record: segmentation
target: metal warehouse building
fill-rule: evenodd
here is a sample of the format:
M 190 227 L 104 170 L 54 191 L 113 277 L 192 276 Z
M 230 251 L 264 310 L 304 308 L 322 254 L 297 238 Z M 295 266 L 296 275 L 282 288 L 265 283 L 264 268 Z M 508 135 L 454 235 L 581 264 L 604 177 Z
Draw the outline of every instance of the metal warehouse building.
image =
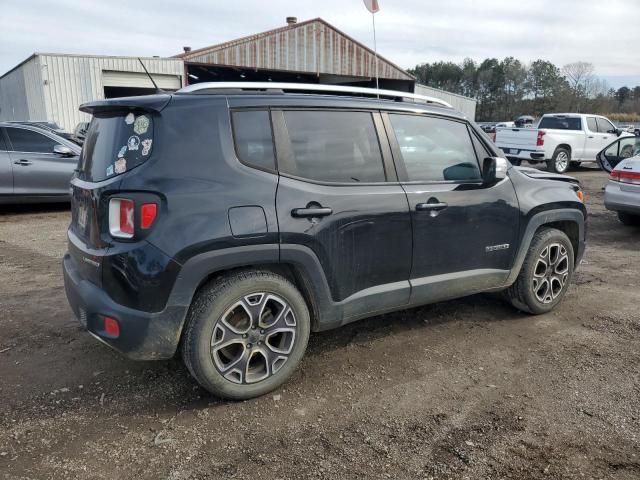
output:
M 194 50 L 186 46 L 183 53 L 169 58 L 149 57 L 141 59 L 160 88 L 174 91 L 190 83 L 209 81 L 261 81 L 342 84 L 375 87 L 376 57 L 373 51 L 319 18 L 298 23 L 294 17 L 288 17 L 285 26 L 228 42 Z M 100 99 L 154 93 L 154 88 L 136 57 L 119 57 L 36 53 L 0 77 L 0 120 L 22 120 L 55 122 L 66 130 L 72 130 L 78 122 L 88 121 L 89 116 L 78 111 L 78 107 L 85 102 Z M 476 100 L 439 90 L 417 85 L 414 77 L 388 60 L 378 55 L 377 59 L 380 88 L 420 93 L 444 99 L 471 118 L 475 116 Z

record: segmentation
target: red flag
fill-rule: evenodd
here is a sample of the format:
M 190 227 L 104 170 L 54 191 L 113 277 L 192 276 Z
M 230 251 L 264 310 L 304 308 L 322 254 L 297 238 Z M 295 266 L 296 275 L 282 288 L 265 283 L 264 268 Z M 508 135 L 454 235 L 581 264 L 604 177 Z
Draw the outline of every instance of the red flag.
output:
M 364 3 L 366 7 L 372 14 L 378 12 L 379 10 L 379 5 L 377 0 L 363 0 Z

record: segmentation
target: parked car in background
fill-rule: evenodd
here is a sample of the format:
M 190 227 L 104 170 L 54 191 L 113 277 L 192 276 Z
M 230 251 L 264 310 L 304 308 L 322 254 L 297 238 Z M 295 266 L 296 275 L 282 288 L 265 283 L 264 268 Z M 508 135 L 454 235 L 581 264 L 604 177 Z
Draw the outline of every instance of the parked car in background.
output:
M 90 122 L 79 122 L 76 126 L 72 135 L 73 140 L 80 145 L 83 145 L 86 135 L 86 133 L 89 127 Z
M 519 165 L 523 159 L 533 163 L 546 162 L 548 170 L 558 173 L 564 173 L 572 166 L 577 166 L 582 162 L 595 162 L 597 153 L 617 137 L 631 135 L 617 128 L 606 117 L 595 115 L 568 113 L 547 114 L 542 117 L 537 128 L 524 128 L 502 129 L 497 130 L 495 143 L 503 151 L 512 164 Z
M 626 225 L 640 225 L 640 137 L 634 136 L 619 139 L 608 146 L 597 155 L 598 162 L 602 169 L 610 173 L 609 180 L 605 190 L 604 202 L 607 209 L 617 212 L 619 220 Z
M 25 125 L 31 125 L 42 129 L 47 130 L 61 137 L 74 142 L 75 144 L 74 136 L 60 127 L 55 122 L 33 121 L 8 121 L 8 123 L 18 124 Z
M 225 398 L 244 399 L 264 394 L 287 381 L 301 360 L 311 331 L 329 330 L 369 316 L 486 291 L 500 291 L 517 308 L 535 315 L 551 311 L 563 299 L 584 250 L 586 211 L 579 183 L 572 177 L 512 166 L 476 126 L 441 100 L 400 92 L 331 85 L 262 83 L 197 83 L 174 93 L 96 101 L 82 106 L 80 110 L 94 115 L 72 187 L 72 220 L 68 231 L 69 249 L 63 260 L 66 295 L 80 323 L 102 342 L 134 359 L 167 359 L 180 352 L 189 371 L 204 388 Z
M 515 120 L 515 126 L 519 128 L 533 127 L 536 123 L 536 121 L 535 117 L 527 115 L 522 115 Z
M 50 128 L 33 124 L 13 122 L 0 122 L 0 203 L 45 202 L 69 201 L 70 181 L 78 162 L 80 147 L 72 141 L 57 134 Z
M 512 122 L 508 121 L 506 122 L 500 122 L 495 124 L 495 129 L 502 128 L 510 128 L 515 127 L 515 122 Z

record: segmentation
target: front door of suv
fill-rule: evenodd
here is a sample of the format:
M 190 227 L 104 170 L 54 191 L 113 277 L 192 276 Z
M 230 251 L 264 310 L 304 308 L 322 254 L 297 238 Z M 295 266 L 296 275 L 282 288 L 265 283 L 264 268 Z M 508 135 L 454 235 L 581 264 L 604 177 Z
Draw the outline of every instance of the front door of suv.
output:
M 411 222 L 405 193 L 396 180 L 388 143 L 379 141 L 379 132 L 384 132 L 379 113 L 367 111 L 335 110 L 288 110 L 272 112 L 280 177 L 276 200 L 282 255 L 286 255 L 287 244 L 312 252 L 321 266 L 327 281 L 337 321 L 407 304 L 410 290 L 408 281 L 411 264 Z
M 517 200 L 513 186 L 508 178 L 492 186 L 483 184 L 479 160 L 491 156 L 482 142 L 464 121 L 434 116 L 397 113 L 388 113 L 384 117 L 399 177 L 407 194 L 413 227 L 413 256 L 411 276 L 412 294 L 411 302 L 416 304 L 450 298 L 498 286 L 505 280 L 511 267 L 516 247 L 519 217 Z

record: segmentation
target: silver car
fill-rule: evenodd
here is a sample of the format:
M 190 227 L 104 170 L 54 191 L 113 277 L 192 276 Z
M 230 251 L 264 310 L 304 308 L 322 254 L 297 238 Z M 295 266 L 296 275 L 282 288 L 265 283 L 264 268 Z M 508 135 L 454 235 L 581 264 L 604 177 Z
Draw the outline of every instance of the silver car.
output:
M 34 125 L 11 122 L 0 122 L 0 203 L 45 202 L 70 201 L 70 180 L 77 166 L 80 152 L 79 146 L 48 129 Z
M 601 151 L 597 157 L 598 162 L 603 169 L 610 173 L 609 181 L 606 187 L 604 202 L 607 209 L 616 211 L 621 222 L 626 225 L 640 225 L 640 136 L 624 137 L 614 142 Z

